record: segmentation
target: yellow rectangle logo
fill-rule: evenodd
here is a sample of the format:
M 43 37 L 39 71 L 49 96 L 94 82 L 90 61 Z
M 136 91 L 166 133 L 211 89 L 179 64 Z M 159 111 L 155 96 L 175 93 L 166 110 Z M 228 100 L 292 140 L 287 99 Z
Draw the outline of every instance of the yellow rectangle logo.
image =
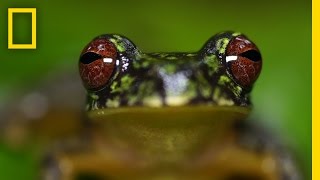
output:
M 8 49 L 36 49 L 36 8 L 8 8 Z M 13 13 L 31 13 L 32 15 L 32 40 L 31 44 L 13 44 Z

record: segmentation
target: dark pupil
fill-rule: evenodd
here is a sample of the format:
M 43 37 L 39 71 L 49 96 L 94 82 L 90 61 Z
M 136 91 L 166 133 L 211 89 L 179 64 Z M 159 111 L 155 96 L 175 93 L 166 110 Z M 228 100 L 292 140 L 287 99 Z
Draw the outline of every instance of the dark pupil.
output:
M 103 57 L 100 55 L 92 52 L 88 52 L 84 54 L 83 54 L 80 59 L 80 62 L 84 64 L 88 64 L 98 59 L 100 59 Z
M 248 50 L 248 51 L 241 53 L 240 56 L 245 57 L 255 62 L 260 61 L 261 59 L 261 55 L 258 51 L 254 50 Z

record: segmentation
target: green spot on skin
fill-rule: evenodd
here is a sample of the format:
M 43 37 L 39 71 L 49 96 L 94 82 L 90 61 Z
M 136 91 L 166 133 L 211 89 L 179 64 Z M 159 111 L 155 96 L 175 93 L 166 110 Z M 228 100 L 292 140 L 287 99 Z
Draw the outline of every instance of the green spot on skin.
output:
M 172 60 L 176 60 L 178 58 L 174 56 L 170 56 L 165 59 Z
M 108 99 L 106 102 L 106 106 L 109 107 L 116 108 L 114 107 L 119 107 L 120 103 L 119 101 L 119 97 L 116 98 L 112 100 L 113 99 Z
M 126 49 L 125 48 L 123 44 L 117 44 L 116 46 L 119 52 L 125 52 Z
M 92 98 L 90 99 L 97 100 L 99 99 L 99 96 L 94 93 L 90 93 L 89 96 Z
M 232 99 L 223 98 L 224 97 L 220 98 L 219 99 L 217 102 L 219 106 L 233 106 L 234 105 L 234 101 L 230 100 Z
M 160 58 L 164 58 L 168 56 L 168 54 L 164 53 L 163 53 L 159 55 Z
M 222 41 L 224 39 L 218 39 L 216 43 L 216 47 L 219 49 L 221 47 Z
M 224 54 L 226 50 L 226 48 L 229 42 L 229 39 L 228 38 L 224 38 L 220 40 L 223 40 L 221 42 L 221 46 L 219 46 L 221 47 L 217 46 L 219 50 L 220 55 L 221 54 Z
M 133 82 L 134 79 L 128 75 L 126 75 L 122 77 L 121 80 L 120 87 L 119 84 L 116 82 L 114 82 L 111 87 L 112 91 L 111 89 L 111 93 L 115 93 L 117 92 L 121 93 L 125 92 L 129 90 L 132 82 Z
M 242 88 L 240 86 L 236 85 L 233 89 L 234 94 L 238 97 L 240 97 L 242 90 Z
M 222 75 L 219 80 L 218 83 L 218 84 L 223 85 L 227 85 L 225 84 L 230 83 L 231 80 L 230 79 L 227 75 Z
M 241 33 L 239 32 L 234 32 L 232 35 L 233 37 L 241 35 Z
M 110 38 L 110 42 L 111 40 L 112 44 L 113 42 L 119 52 L 124 52 L 126 50 L 124 45 L 121 41 L 120 42 L 118 38 L 117 40 L 113 38 Z M 113 36 L 116 37 L 116 35 Z
M 115 35 L 112 36 L 118 39 L 116 40 L 122 40 L 122 37 L 118 35 L 115 34 Z
M 161 69 L 161 70 L 165 70 L 163 71 L 169 74 L 172 74 L 176 72 L 176 70 L 177 66 L 174 64 L 168 64 L 162 68 Z
M 110 87 L 111 89 L 111 93 L 113 93 L 117 92 L 118 89 L 117 88 L 118 82 L 116 81 L 112 83 Z
M 198 54 L 191 53 L 186 55 L 188 57 L 192 57 L 197 55 Z
M 133 61 L 133 66 L 136 70 L 137 69 L 141 68 L 140 62 L 136 61 Z
M 236 87 L 236 88 L 238 92 L 241 92 L 242 90 L 243 89 L 239 86 Z
M 142 63 L 142 67 L 145 68 L 150 66 L 150 61 L 144 60 Z
M 130 75 L 126 75 L 121 78 L 121 82 L 120 84 L 116 81 L 112 83 L 110 89 L 111 87 L 111 93 L 118 93 L 116 92 L 122 93 L 128 90 L 129 90 L 131 85 L 134 80 L 135 79 L 129 76 Z
M 206 56 L 204 60 L 206 64 L 207 64 L 210 69 L 209 74 L 211 76 L 217 72 L 219 68 L 219 62 L 216 56 L 214 55 L 208 55 L 210 56 Z
M 128 89 L 132 83 L 134 79 L 135 78 L 128 76 L 130 75 L 126 75 L 122 77 L 121 82 L 121 87 L 124 89 Z

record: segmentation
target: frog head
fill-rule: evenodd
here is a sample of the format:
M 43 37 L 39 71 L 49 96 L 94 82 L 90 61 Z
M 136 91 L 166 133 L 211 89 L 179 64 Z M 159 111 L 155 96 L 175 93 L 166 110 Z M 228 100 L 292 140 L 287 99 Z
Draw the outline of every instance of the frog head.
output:
M 87 110 L 92 111 L 106 108 L 111 109 L 127 107 L 169 107 L 196 106 L 200 105 L 204 106 L 245 107 L 250 107 L 250 92 L 254 83 L 258 77 L 262 66 L 262 59 L 259 51 L 255 44 L 244 35 L 240 33 L 230 32 L 223 32 L 211 37 L 197 53 L 144 53 L 140 51 L 134 43 L 127 38 L 123 36 L 112 34 L 101 35 L 93 39 L 83 50 L 80 56 L 79 64 L 80 74 L 84 85 L 88 92 Z
M 239 33 L 229 32 L 224 32 L 211 37 L 197 53 L 144 53 L 138 49 L 134 43 L 124 36 L 108 34 L 95 37 L 82 51 L 79 62 L 80 75 L 88 93 L 87 98 L 87 108 L 89 120 L 96 129 L 94 131 L 110 146 L 115 146 L 120 149 L 127 147 L 126 151 L 135 154 L 152 167 L 156 166 L 167 167 L 159 164 L 175 164 L 179 166 L 194 153 L 211 144 L 218 143 L 220 137 L 228 137 L 235 132 L 232 129 L 236 121 L 245 120 L 249 113 L 251 105 L 249 96 L 253 85 L 260 72 L 262 63 L 259 51 L 255 45 L 245 36 Z M 119 148 L 119 143 L 123 145 Z

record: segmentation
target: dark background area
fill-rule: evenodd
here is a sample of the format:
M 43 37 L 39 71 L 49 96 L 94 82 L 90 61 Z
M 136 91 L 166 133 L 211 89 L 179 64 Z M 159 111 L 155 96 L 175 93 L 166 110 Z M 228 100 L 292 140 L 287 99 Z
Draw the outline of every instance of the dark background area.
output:
M 38 82 L 47 72 L 58 66 L 66 66 L 72 69 L 77 68 L 77 63 L 80 52 L 86 43 L 96 36 L 105 33 L 115 33 L 122 34 L 130 38 L 144 52 L 189 51 L 197 51 L 209 37 L 220 31 L 230 30 L 243 32 L 258 45 L 263 57 L 263 69 L 252 93 L 254 108 L 252 116 L 271 128 L 294 152 L 303 170 L 307 175 L 309 180 L 311 176 L 311 1 L 304 0 L 296 1 L 211 1 L 207 0 L 191 1 L 174 1 L 170 0 L 156 1 L 139 0 L 133 1 L 61 1 L 45 0 L 41 1 L 29 0 L 6 0 L 0 2 L 0 108 L 5 106 L 12 93 L 18 91 L 21 87 L 32 86 Z M 8 7 L 37 7 L 37 50 L 7 50 L 7 11 Z M 13 151 L 7 148 L 4 144 L 0 144 L 0 179 L 34 179 L 37 164 L 28 151 Z M 30 34 L 30 18 L 13 16 L 17 20 L 14 25 L 21 28 L 14 28 L 15 42 L 27 42 L 31 39 L 25 34 Z

